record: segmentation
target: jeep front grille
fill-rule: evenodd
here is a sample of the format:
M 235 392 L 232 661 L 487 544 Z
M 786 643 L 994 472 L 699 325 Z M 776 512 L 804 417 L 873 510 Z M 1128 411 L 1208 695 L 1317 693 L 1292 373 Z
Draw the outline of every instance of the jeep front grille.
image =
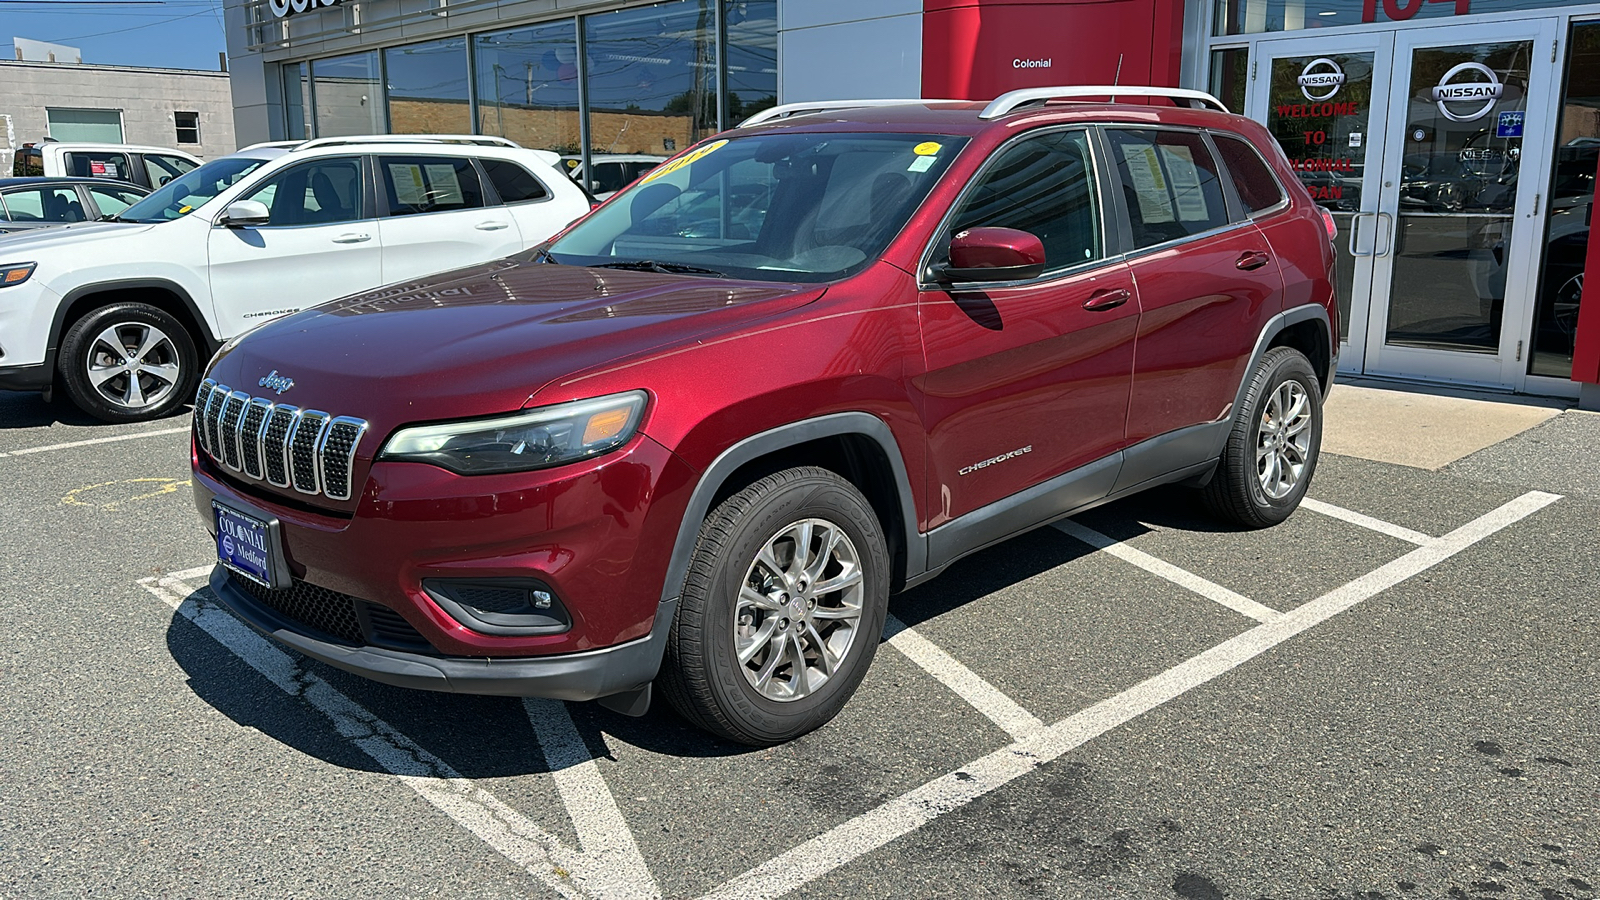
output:
M 369 425 L 366 421 L 272 402 L 206 379 L 201 385 L 195 401 L 195 432 L 198 444 L 215 463 L 248 478 L 307 494 L 320 494 L 337 501 L 351 498 L 353 461 L 358 446 Z

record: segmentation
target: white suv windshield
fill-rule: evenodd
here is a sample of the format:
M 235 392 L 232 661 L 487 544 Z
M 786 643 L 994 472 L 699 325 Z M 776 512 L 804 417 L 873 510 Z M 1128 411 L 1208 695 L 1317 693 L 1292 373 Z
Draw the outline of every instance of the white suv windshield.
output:
M 268 160 L 239 157 L 227 157 L 207 163 L 172 181 L 116 216 L 116 220 L 126 222 L 156 223 L 180 218 L 207 202 Z
M 584 220 L 549 248 L 548 259 L 563 264 L 714 274 L 769 281 L 830 281 L 856 273 L 883 252 L 967 141 L 950 135 L 808 133 L 774 133 L 716 140 L 652 171 L 646 178 Z

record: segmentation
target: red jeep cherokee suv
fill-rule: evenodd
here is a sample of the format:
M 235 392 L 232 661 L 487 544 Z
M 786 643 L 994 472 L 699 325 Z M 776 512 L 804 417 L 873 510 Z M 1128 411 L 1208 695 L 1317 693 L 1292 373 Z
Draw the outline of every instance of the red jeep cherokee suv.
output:
M 784 741 L 830 720 L 858 686 L 880 641 L 889 594 L 930 579 L 959 558 L 1042 524 L 1158 484 L 1190 483 L 1223 518 L 1249 528 L 1282 522 L 1304 495 L 1318 459 L 1323 398 L 1334 375 L 1337 331 L 1329 225 L 1265 130 L 1197 91 L 1117 88 L 1149 105 L 1097 101 L 1109 88 L 1016 91 L 993 102 L 853 101 L 780 107 L 682 153 L 546 244 L 518 256 L 352 297 L 271 322 L 222 348 L 198 393 L 192 455 L 198 508 L 217 535 L 216 597 L 250 625 L 307 656 L 388 684 L 443 691 L 590 700 L 638 715 L 657 685 L 684 716 L 714 733 L 752 745 Z

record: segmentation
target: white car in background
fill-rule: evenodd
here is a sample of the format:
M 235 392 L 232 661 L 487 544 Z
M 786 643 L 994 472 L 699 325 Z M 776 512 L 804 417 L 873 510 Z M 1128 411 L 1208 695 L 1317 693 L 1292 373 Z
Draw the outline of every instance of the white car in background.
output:
M 372 136 L 315 139 L 292 146 L 254 148 L 214 160 L 168 183 L 108 222 L 77 226 L 64 233 L 34 232 L 0 236 L 0 389 L 52 391 L 59 384 L 78 407 L 105 421 L 124 422 L 159 417 L 191 399 L 202 363 L 222 342 L 268 320 L 343 296 L 511 255 L 545 240 L 591 209 L 583 191 L 556 171 L 557 154 L 524 149 L 500 137 Z
M 154 189 L 202 165 L 202 160 L 182 151 L 166 148 L 130 144 L 46 141 L 38 144 L 25 144 L 15 152 L 11 174 L 16 177 L 67 176 L 116 180 Z
M 598 200 L 605 200 L 665 161 L 669 157 L 641 154 L 591 154 L 589 170 L 584 168 L 581 156 L 561 156 L 562 169 L 572 180 L 583 186 Z

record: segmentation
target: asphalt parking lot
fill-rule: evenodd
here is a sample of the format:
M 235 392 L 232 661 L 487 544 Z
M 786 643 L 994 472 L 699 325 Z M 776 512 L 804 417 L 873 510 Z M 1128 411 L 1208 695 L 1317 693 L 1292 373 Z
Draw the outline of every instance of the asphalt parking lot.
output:
M 965 560 L 936 581 L 893 599 L 887 641 L 856 698 L 832 725 L 785 746 L 761 751 L 719 742 L 679 721 L 663 704 L 635 720 L 589 705 L 417 693 L 367 682 L 280 651 L 212 604 L 203 585 L 213 553 L 188 491 L 186 416 L 136 426 L 98 426 L 29 395 L 0 393 L 0 678 L 0 894 L 9 897 L 1028 897 L 1371 900 L 1379 898 L 1595 898 L 1600 880 L 1600 658 L 1595 646 L 1600 548 L 1600 415 L 1567 412 L 1435 469 L 1325 454 L 1307 506 L 1278 529 L 1243 533 L 1214 526 L 1179 489 L 1104 507 Z

